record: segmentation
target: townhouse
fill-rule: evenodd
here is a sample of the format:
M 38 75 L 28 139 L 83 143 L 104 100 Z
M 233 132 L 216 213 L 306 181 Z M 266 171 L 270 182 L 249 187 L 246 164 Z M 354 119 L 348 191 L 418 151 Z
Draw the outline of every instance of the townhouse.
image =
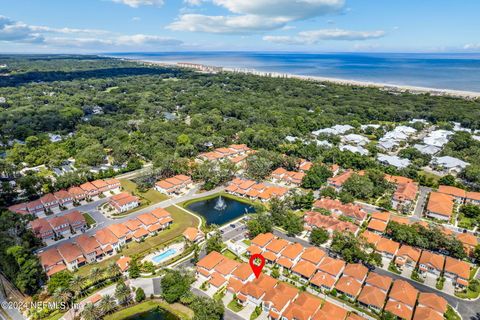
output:
M 129 257 L 124 256 L 120 257 L 116 262 L 116 263 L 119 269 L 122 274 L 126 274 L 126 273 L 128 270 L 132 259 Z
M 49 193 L 44 195 L 39 199 L 41 203 L 45 210 L 46 211 L 50 211 L 56 208 L 58 208 L 58 201 L 52 193 Z
M 273 239 L 273 240 L 269 242 L 265 248 L 263 255 L 265 257 L 267 265 L 268 264 L 272 264 L 277 261 L 277 260 L 280 256 L 280 254 L 289 244 L 289 242 L 283 239 Z
M 326 255 L 326 252 L 318 248 L 318 247 L 313 246 L 305 249 L 300 258 L 311 263 L 316 266 L 318 266 L 322 260 Z
M 424 275 L 429 274 L 435 277 L 439 277 L 444 268 L 445 260 L 445 256 L 428 251 L 424 250 L 421 254 L 419 261 L 419 272 Z
M 317 270 L 317 266 L 311 262 L 310 262 L 306 260 L 300 260 L 299 262 L 294 265 L 292 269 L 292 273 L 298 276 L 299 276 L 301 282 L 306 283 L 311 280 Z
M 286 169 L 282 168 L 278 168 L 272 172 L 270 176 L 270 178 L 274 183 L 278 183 L 283 184 L 288 186 L 292 186 L 296 187 L 300 186 L 305 175 L 305 173 L 303 172 L 287 171 Z
M 450 195 L 444 193 L 436 192 L 431 192 L 429 198 L 426 210 L 426 215 L 431 218 L 434 218 L 440 220 L 446 221 L 450 221 L 454 208 L 454 197 Z
M 311 280 L 311 284 L 318 289 L 322 289 L 324 290 L 331 291 L 334 287 L 335 282 L 338 280 L 346 264 L 343 260 L 336 259 L 326 256 L 321 261 L 317 268 L 318 270 L 317 272 Z
M 361 235 L 366 242 L 373 245 L 374 249 L 376 247 L 378 243 L 382 238 L 378 233 L 371 232 L 367 230 L 365 230 Z
M 82 213 L 76 210 L 68 213 L 64 215 L 64 216 L 68 222 L 72 232 L 76 233 L 77 232 L 82 231 L 87 228 L 87 223 L 85 218 Z
M 134 196 L 127 192 L 122 192 L 111 197 L 109 201 L 110 206 L 111 206 L 115 209 L 117 213 L 123 213 L 133 209 L 139 206 L 140 204 L 140 198 L 136 196 Z
M 71 195 L 72 199 L 72 201 L 78 202 L 86 199 L 87 197 L 87 193 L 81 188 L 77 186 L 75 186 L 68 189 L 68 193 Z
M 185 239 L 190 242 L 194 243 L 198 243 L 204 240 L 205 239 L 205 235 L 202 231 L 197 228 L 193 227 L 188 227 L 182 234 Z
M 35 220 L 30 222 L 29 226 L 37 238 L 41 239 L 42 240 L 46 240 L 55 238 L 56 235 L 52 227 L 48 221 L 48 220 L 43 218 L 39 218 Z
M 387 238 L 381 237 L 379 241 L 377 242 L 376 247 L 376 251 L 381 254 L 383 258 L 390 260 L 392 260 L 398 252 L 400 245 L 399 243 Z
M 184 175 L 177 175 L 172 177 L 161 180 L 156 183 L 154 189 L 159 192 L 169 195 L 185 193 L 193 184 L 191 177 Z
M 108 228 L 104 228 L 97 231 L 94 236 L 97 241 L 100 245 L 103 251 L 106 255 L 112 255 L 120 250 L 120 243 L 118 239 Z
M 103 257 L 104 253 L 101 246 L 98 242 L 94 236 L 91 236 L 84 234 L 75 238 L 75 242 L 79 248 L 82 252 L 85 258 L 87 263 L 97 262 L 99 260 Z
M 118 223 L 117 224 L 113 224 L 108 226 L 107 228 L 118 240 L 118 246 L 121 247 L 132 240 L 132 237 L 131 232 L 124 224 Z
M 337 192 L 341 191 L 342 188 L 344 183 L 351 177 L 354 172 L 351 170 L 346 170 L 346 171 L 340 174 L 330 178 L 328 178 L 327 182 L 327 186 L 334 188 Z
M 55 217 L 49 218 L 38 218 L 34 220 L 29 223 L 29 227 L 37 237 L 43 240 L 47 240 L 52 239 L 66 235 L 72 232 L 76 232 L 81 231 L 86 228 L 86 221 L 83 215 L 78 211 L 73 211 L 62 216 Z
M 388 292 L 392 283 L 392 278 L 387 276 L 383 276 L 373 272 L 371 272 L 368 276 L 365 281 L 365 285 L 357 299 L 359 303 L 363 306 L 371 309 L 378 313 L 382 311 L 384 307 Z
M 63 258 L 57 250 L 56 248 L 50 248 L 38 254 L 40 262 L 42 266 L 48 277 L 56 273 L 68 269 L 64 262 Z
M 396 187 L 395 191 L 392 197 L 392 208 L 400 212 L 407 213 L 411 211 L 415 202 L 419 189 L 417 184 L 412 179 L 401 176 L 385 175 L 385 179 L 389 182 L 394 183 Z
M 396 255 L 395 264 L 401 269 L 406 268 L 412 271 L 415 269 L 420 258 L 422 250 L 420 249 L 406 245 L 402 245 L 398 251 Z
M 450 186 L 440 185 L 438 188 L 438 192 L 452 196 L 457 203 L 461 204 L 465 202 L 467 192 L 464 190 L 456 187 Z
M 470 270 L 471 266 L 467 262 L 456 259 L 450 257 L 446 257 L 445 265 L 444 270 L 444 274 L 445 278 L 450 279 L 455 286 L 455 289 L 462 290 L 468 286 L 470 277 Z
M 465 251 L 467 255 L 471 257 L 473 254 L 475 247 L 479 244 L 478 239 L 476 236 L 470 233 L 466 232 L 467 233 L 460 233 L 456 234 L 456 238 L 462 243 Z
M 328 198 L 323 198 L 314 202 L 313 207 L 317 209 L 325 209 L 335 214 L 339 215 L 343 215 L 355 219 L 356 223 L 360 224 L 366 219 L 367 215 L 363 208 L 357 205 L 351 203 L 347 204 L 344 204 L 340 201 L 335 199 L 335 200 Z
M 335 289 L 342 294 L 343 294 L 349 299 L 353 301 L 359 295 L 362 288 L 363 283 L 367 277 L 368 269 L 364 266 L 360 264 L 348 264 L 343 271 L 343 274 L 335 285 Z
M 298 289 L 292 286 L 282 282 L 279 282 L 272 290 L 268 291 L 263 300 L 263 310 L 268 313 L 270 318 L 275 319 L 280 319 L 281 315 L 286 309 L 289 304 L 297 297 L 299 293 Z
M 343 221 L 339 219 L 336 215 L 325 216 L 318 212 L 308 211 L 304 213 L 304 226 L 305 230 L 310 231 L 315 228 L 319 228 L 324 229 L 328 231 L 331 236 L 335 231 L 343 233 L 344 232 L 350 232 L 354 234 L 358 232 L 359 228 L 358 226 L 348 221 Z
M 84 183 L 79 186 L 84 192 L 86 196 L 86 198 L 90 198 L 98 195 L 100 192 L 92 183 L 88 182 Z
M 198 261 L 196 265 L 196 272 L 197 276 L 201 276 L 206 280 L 210 277 L 214 270 L 215 266 L 216 266 L 222 262 L 225 258 L 224 256 L 214 250 L 207 255 L 203 258 Z
M 211 161 L 230 160 L 236 158 L 236 157 L 250 154 L 254 152 L 254 150 L 251 150 L 247 145 L 243 144 L 234 144 L 224 148 L 217 148 L 212 151 L 199 154 L 196 159 L 198 161 Z
M 301 244 L 297 243 L 289 243 L 285 248 L 282 252 L 281 251 L 280 257 L 277 261 L 277 264 L 287 269 L 291 269 L 292 266 L 297 263 L 300 258 L 301 253 L 303 252 L 304 248 Z
M 297 297 L 292 303 L 290 303 L 281 316 L 281 320 L 297 320 L 306 319 L 304 320 L 312 319 L 316 313 L 322 306 L 323 301 L 319 298 L 312 295 L 306 292 L 301 292 Z
M 395 280 L 393 284 L 389 294 L 389 298 L 385 307 L 385 310 L 390 312 L 396 316 L 402 319 L 408 320 L 412 319 L 413 314 L 413 310 L 415 306 L 419 292 L 411 285 L 407 281 L 401 280 Z
M 56 217 L 50 218 L 48 221 L 57 237 L 61 237 L 70 233 L 70 227 L 69 222 L 65 216 L 58 216 Z
M 444 319 L 444 315 L 446 312 L 448 307 L 448 303 L 444 298 L 432 293 L 420 292 L 418 299 L 418 304 L 416 308 L 414 319 L 417 320 L 423 320 L 427 319 L 436 320 L 440 320 Z
M 56 198 L 59 205 L 65 207 L 73 204 L 74 197 L 67 191 L 65 190 L 60 190 L 52 194 Z
M 238 300 L 240 304 L 245 305 L 250 304 L 256 306 L 260 306 L 262 303 L 265 296 L 268 292 L 272 291 L 278 282 L 278 281 L 270 276 L 266 275 L 262 273 L 259 277 L 250 282 L 249 282 L 242 286 L 237 295 Z
M 65 264 L 68 270 L 73 271 L 87 262 L 80 248 L 76 245 L 72 243 L 61 243 L 57 248 L 58 252 L 62 257 Z

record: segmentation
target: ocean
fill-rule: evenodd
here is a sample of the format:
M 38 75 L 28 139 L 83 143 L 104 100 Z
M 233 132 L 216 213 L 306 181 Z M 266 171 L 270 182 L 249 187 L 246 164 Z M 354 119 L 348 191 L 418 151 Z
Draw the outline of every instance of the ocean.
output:
M 165 52 L 163 53 L 113 53 L 107 55 L 117 57 L 162 62 L 189 62 L 233 68 L 254 69 L 260 71 L 286 73 L 297 75 L 328 77 L 342 79 L 373 82 L 394 85 L 403 85 L 480 92 L 480 54 L 455 54 L 393 53 L 326 53 L 322 54 L 257 52 Z

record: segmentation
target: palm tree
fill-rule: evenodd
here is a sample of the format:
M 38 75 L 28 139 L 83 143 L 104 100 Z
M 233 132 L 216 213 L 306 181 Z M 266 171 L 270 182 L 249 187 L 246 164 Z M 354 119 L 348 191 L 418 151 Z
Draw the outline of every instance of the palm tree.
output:
M 84 282 L 85 279 L 81 276 L 77 274 L 74 274 L 69 283 L 69 285 L 73 292 L 75 297 L 82 293 L 82 289 Z
M 96 306 L 92 303 L 87 303 L 84 307 L 83 311 L 81 313 L 81 318 L 84 320 L 95 320 L 99 318 L 99 312 Z
M 61 303 L 65 303 L 68 305 L 72 297 L 72 292 L 68 289 L 64 287 L 59 287 L 54 291 L 53 296 L 54 300 Z
M 115 261 L 111 261 L 113 262 L 110 262 L 106 270 L 106 273 L 108 277 L 112 277 L 112 278 L 117 276 L 120 274 L 120 270 L 118 265 Z
M 104 295 L 101 300 L 99 307 L 102 314 L 103 315 L 110 313 L 110 312 L 116 308 L 116 302 L 113 296 L 109 295 Z
M 128 304 L 131 300 L 132 299 L 130 287 L 126 285 L 123 281 L 119 282 L 118 283 L 115 290 L 115 298 L 118 300 L 119 304 L 124 305 Z
M 90 278 L 93 284 L 95 284 L 99 279 L 100 281 L 101 275 L 102 277 L 102 272 L 99 268 L 95 267 L 91 269 L 90 274 Z

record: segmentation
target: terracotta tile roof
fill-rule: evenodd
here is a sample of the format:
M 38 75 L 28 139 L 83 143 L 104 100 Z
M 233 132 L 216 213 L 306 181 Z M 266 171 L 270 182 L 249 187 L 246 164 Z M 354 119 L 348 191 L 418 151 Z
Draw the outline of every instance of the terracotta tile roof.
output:
M 204 234 L 200 230 L 194 227 L 187 227 L 183 233 L 183 236 L 190 241 L 195 241 L 195 240 L 199 234 L 200 233 Z
M 66 225 L 68 226 L 64 228 L 70 227 L 68 227 L 69 223 L 66 217 L 64 216 L 58 216 L 50 219 L 48 221 L 52 227 L 52 228 L 56 229 L 57 228 L 63 227 Z
M 354 278 L 352 277 L 343 275 L 338 281 L 335 285 L 335 287 L 337 290 L 349 295 L 356 297 L 360 292 L 362 287 L 361 283 Z
M 365 282 L 370 285 L 374 286 L 385 291 L 386 292 L 388 291 L 393 281 L 391 277 L 387 276 L 383 276 L 379 274 L 374 272 L 370 272 Z
M 197 262 L 197 267 L 201 267 L 208 270 L 212 270 L 216 265 L 220 263 L 224 260 L 224 256 L 219 253 L 215 251 L 213 251 L 201 259 Z
M 85 194 L 85 192 L 82 188 L 78 187 L 74 186 L 76 187 L 72 187 L 68 189 L 68 193 L 74 196 L 81 196 Z
M 230 277 L 228 281 L 227 290 L 236 294 L 236 293 L 240 292 L 241 289 L 243 285 L 243 283 L 233 277 Z
M 324 257 L 326 255 L 325 251 L 322 250 L 317 247 L 310 247 L 305 249 L 301 256 L 301 259 L 308 261 L 316 265 L 318 265 Z
M 346 171 L 334 177 L 328 178 L 328 183 L 329 185 L 342 186 L 351 176 L 354 172 L 351 170 L 346 170 Z
M 400 245 L 399 243 L 387 238 L 381 237 L 376 246 L 376 250 L 380 252 L 385 252 L 394 255 L 396 254 L 398 249 L 399 249 Z
M 390 291 L 389 296 L 390 299 L 394 299 L 403 303 L 413 308 L 415 305 L 419 291 L 417 290 L 410 284 L 406 281 L 402 280 L 395 280 Z
M 274 235 L 271 233 L 267 233 L 263 234 L 260 234 L 255 237 L 251 242 L 253 244 L 257 246 L 262 247 L 266 246 L 268 243 L 274 239 Z
M 333 288 L 334 285 L 336 281 L 336 279 L 331 275 L 321 271 L 317 271 L 317 272 L 314 276 L 309 282 L 319 287 L 323 285 L 329 288 Z
M 368 243 L 373 244 L 375 247 L 379 241 L 380 241 L 381 237 L 379 234 L 366 230 L 362 233 L 362 235 Z
M 138 215 L 137 218 L 140 222 L 146 226 L 148 226 L 153 224 L 157 222 L 158 220 L 156 217 L 149 213 L 143 213 L 145 214 Z
M 103 245 L 114 244 L 118 242 L 118 239 L 109 229 L 105 228 L 97 231 L 94 236 L 99 243 Z
M 121 272 L 125 272 L 127 270 L 132 259 L 129 257 L 123 256 L 118 260 L 116 262 Z
M 366 319 L 354 313 L 350 313 L 347 317 L 346 320 L 366 320 Z
M 137 239 L 139 239 L 148 235 L 148 231 L 142 227 L 138 229 L 133 233 L 133 237 Z
M 63 263 L 63 259 L 59 252 L 58 252 L 56 248 L 50 248 L 38 254 L 41 264 L 43 267 L 48 268 L 56 264 Z
M 346 275 L 350 276 L 359 281 L 363 282 L 363 281 L 366 277 L 368 272 L 368 268 L 367 268 L 363 265 L 359 263 L 354 263 L 356 264 L 347 264 L 344 270 L 343 269 L 343 274 Z
M 424 250 L 421 255 L 419 262 L 421 264 L 429 265 L 434 268 L 440 271 L 443 271 L 444 264 L 445 260 L 445 256 L 438 254 L 437 254 Z
M 292 260 L 294 260 L 303 252 L 304 248 L 301 244 L 294 242 L 296 243 L 291 243 L 283 250 L 281 254 L 282 256 Z
M 465 245 L 471 246 L 476 247 L 474 246 L 478 245 L 478 238 L 474 235 L 467 232 L 468 233 L 460 233 L 456 235 L 456 238 Z
M 421 292 L 418 299 L 418 304 L 423 306 L 428 307 L 438 312 L 443 315 L 447 310 L 448 302 L 442 297 L 438 295 L 433 293 L 429 293 Z
M 386 222 L 390 221 L 391 213 L 387 211 L 382 211 L 384 212 L 375 212 L 371 214 L 371 219 L 374 219 Z
M 326 300 L 321 309 L 317 311 L 317 312 L 312 319 L 313 320 L 344 320 L 348 314 L 347 310 L 344 309 L 330 302 L 327 301 Z
M 317 310 L 321 307 L 322 303 L 321 299 L 303 291 L 287 308 L 282 314 L 282 319 L 284 318 L 287 320 L 310 320 Z
M 405 225 L 409 225 L 410 223 L 409 218 L 405 217 L 395 216 L 397 215 L 392 215 L 390 221 L 393 221 L 397 223 Z
M 272 289 L 266 292 L 265 296 L 263 299 L 264 303 L 269 301 L 273 306 L 276 310 L 282 310 L 288 303 L 296 297 L 299 291 L 298 289 L 285 283 L 280 282 Z
M 98 189 L 104 188 L 108 187 L 108 184 L 103 180 L 94 180 L 96 181 L 92 181 L 91 184 L 93 185 Z
M 466 191 L 462 189 L 456 187 L 450 186 L 440 185 L 438 189 L 438 192 L 450 195 L 455 197 L 464 198 L 466 197 Z
M 345 262 L 342 260 L 336 259 L 326 256 L 321 262 L 319 266 L 318 265 L 318 269 L 327 273 L 335 277 L 339 275 L 345 267 Z
M 40 200 L 43 204 L 53 203 L 57 203 L 57 199 L 55 197 L 52 193 L 48 193 L 41 197 Z
M 312 263 L 305 260 L 300 260 L 292 269 L 292 271 L 297 273 L 307 278 L 308 279 L 312 277 L 315 273 L 317 269 L 315 265 Z
M 293 262 L 289 259 L 284 257 L 281 257 L 277 259 L 276 263 L 288 269 L 289 269 L 293 266 Z
M 119 180 L 115 178 L 109 178 L 111 179 L 106 179 L 104 180 L 108 186 L 120 185 L 121 184 L 120 180 Z
M 387 226 L 387 222 L 375 219 L 371 219 L 367 227 L 369 229 L 381 232 L 383 233 L 386 230 Z
M 81 189 L 87 192 L 94 191 L 98 190 L 97 189 L 92 183 L 88 182 L 85 183 L 81 185 L 80 186 Z
M 75 244 L 66 242 L 61 244 L 57 247 L 57 250 L 67 263 L 73 262 L 74 261 L 80 258 L 84 258 L 82 252 L 79 247 Z
M 332 212 L 340 212 L 344 215 L 360 221 L 363 221 L 367 215 L 363 208 L 357 205 L 349 203 L 350 204 L 343 204 L 341 201 L 328 198 L 322 198 L 322 199 L 315 201 L 313 205 L 314 208 L 321 208 L 326 209 Z
M 412 201 L 415 199 L 418 192 L 418 185 L 415 183 L 408 183 L 404 184 L 400 184 L 398 185 L 396 190 L 394 193 L 393 198 L 398 201 Z
M 289 243 L 287 240 L 281 239 L 273 239 L 266 247 L 266 249 L 277 254 L 281 252 Z
M 480 192 L 467 192 L 466 195 L 466 199 L 480 201 Z
M 95 304 L 100 301 L 101 301 L 102 297 L 100 294 L 95 294 L 95 295 L 89 298 L 88 301 L 93 304 Z
M 400 184 L 412 183 L 415 182 L 411 179 L 406 177 L 400 176 L 385 175 L 384 179 L 391 183 Z
M 214 270 L 224 276 L 229 275 L 240 265 L 240 263 L 234 260 L 224 257 L 224 259 L 221 263 L 217 264 Z
M 90 254 L 95 252 L 100 249 L 100 245 L 95 238 L 96 237 L 85 235 L 87 234 L 83 234 L 74 239 L 76 240 L 75 241 L 84 254 Z
M 165 217 L 169 217 L 171 216 L 170 212 L 169 212 L 163 208 L 159 208 L 155 209 L 150 213 L 158 219 L 164 218 Z
M 219 288 L 228 282 L 227 281 L 221 274 L 214 272 L 210 278 L 209 281 L 210 284 L 218 288 Z
M 131 231 L 135 231 L 141 228 L 142 227 L 142 223 L 137 219 L 135 218 L 133 219 L 128 220 L 123 224 Z
M 253 272 L 250 266 L 246 263 L 242 263 L 233 271 L 232 276 L 234 276 L 242 281 L 246 281 L 252 274 L 253 276 Z
M 389 300 L 385 306 L 385 310 L 390 312 L 395 315 L 401 318 L 401 319 L 410 320 L 412 319 L 413 312 L 414 311 L 405 304 L 397 301 Z
M 453 214 L 454 201 L 452 196 L 446 194 L 435 192 L 431 192 L 427 206 L 427 211 L 444 216 L 449 217 Z
M 272 262 L 276 261 L 277 257 L 273 252 L 269 251 L 266 251 L 262 253 L 263 257 L 267 260 L 271 262 Z
M 69 192 L 68 192 L 65 190 L 59 190 L 53 194 L 56 199 L 60 200 L 64 200 L 72 197 Z
M 156 223 L 147 227 L 147 231 L 150 232 L 150 233 L 159 231 L 162 227 L 163 226 L 159 223 Z
M 397 254 L 397 258 L 400 257 L 404 257 L 409 259 L 415 262 L 418 262 L 420 258 L 421 254 L 421 249 L 416 248 L 411 246 L 406 245 L 402 245 L 398 251 Z
M 76 210 L 75 210 L 64 215 L 70 225 L 82 224 L 86 224 L 86 220 L 82 213 Z
M 320 228 L 325 229 L 333 233 L 334 231 L 341 232 L 347 232 L 355 233 L 358 231 L 359 227 L 352 223 L 347 221 L 343 221 L 332 215 L 328 216 L 322 215 L 321 213 L 309 211 L 305 213 L 304 217 L 304 221 L 306 225 L 312 228 L 317 227 L 315 228 Z
M 247 248 L 247 252 L 251 255 L 261 253 L 262 251 L 262 249 L 261 248 L 257 246 L 252 244 L 253 245 L 251 245 Z
M 66 265 L 63 264 L 59 264 L 54 266 L 49 270 L 46 272 L 47 276 L 50 277 L 54 274 L 62 271 L 67 269 Z
M 434 310 L 430 308 L 421 306 L 417 306 L 413 319 L 414 320 L 427 320 L 425 319 L 432 320 L 444 320 L 444 316 L 440 314 Z
M 446 257 L 445 268 L 445 272 L 449 272 L 450 273 L 455 274 L 460 277 L 465 279 L 469 279 L 470 275 L 470 266 L 467 262 L 455 259 L 450 257 Z
M 371 305 L 376 307 L 382 310 L 386 300 L 387 294 L 386 292 L 376 287 L 368 285 L 366 285 L 361 292 L 357 300 L 367 305 Z
M 250 282 L 247 282 L 239 291 L 246 296 L 250 296 L 258 299 L 262 297 L 266 292 L 270 291 L 274 288 L 277 283 L 277 280 L 265 274 L 261 273 L 259 277 Z
M 43 218 L 37 218 L 29 223 L 31 227 L 35 234 L 49 233 L 53 233 L 53 229 L 51 225 L 48 223 L 47 219 Z
M 117 224 L 113 224 L 107 227 L 114 235 L 118 238 L 126 237 L 127 235 L 130 231 L 124 224 L 119 223 Z

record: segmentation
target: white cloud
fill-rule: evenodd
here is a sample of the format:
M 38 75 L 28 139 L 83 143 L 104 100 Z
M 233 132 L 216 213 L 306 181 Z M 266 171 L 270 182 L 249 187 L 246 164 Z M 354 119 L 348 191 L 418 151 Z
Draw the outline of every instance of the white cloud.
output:
M 202 3 L 206 1 L 207 0 L 184 0 L 184 3 L 188 4 L 186 5 L 194 6 L 198 6 L 202 4 Z
M 463 49 L 468 50 L 480 50 L 480 43 L 470 43 L 465 45 L 464 44 Z
M 141 6 L 157 6 L 159 7 L 163 5 L 165 1 L 161 0 L 110 0 L 116 3 L 119 3 L 124 4 L 133 8 L 137 8 Z
M 283 28 L 290 22 L 307 19 L 322 15 L 339 12 L 344 6 L 346 0 L 238 0 L 211 0 L 213 4 L 223 7 L 232 13 L 231 15 L 218 15 L 218 16 L 195 14 L 181 14 L 178 19 L 166 28 L 177 31 L 203 32 L 214 33 L 243 34 L 266 31 L 276 29 Z M 187 4 L 198 5 L 207 0 L 184 0 Z
M 106 49 L 136 48 L 140 49 L 145 48 L 162 49 L 165 47 L 176 47 L 182 45 L 182 41 L 176 39 L 154 35 L 138 34 L 130 35 L 118 34 L 104 30 L 88 29 L 62 28 L 54 28 L 46 26 L 35 26 L 16 21 L 0 15 L 0 42 L 17 43 L 32 43 L 41 44 L 48 47 L 71 47 L 97 50 Z
M 272 30 L 283 27 L 287 23 L 286 19 L 274 17 L 270 18 L 254 15 L 232 16 L 211 16 L 199 14 L 185 14 L 180 16 L 178 20 L 167 26 L 167 28 L 176 31 L 204 32 L 211 33 L 243 34 L 268 30 Z
M 213 0 L 214 3 L 225 8 L 234 13 L 276 17 L 284 17 L 293 20 L 303 19 L 335 12 L 337 12 L 345 5 L 345 0 L 270 0 Z
M 315 44 L 323 40 L 342 40 L 346 41 L 361 40 L 368 40 L 382 37 L 386 34 L 383 30 L 371 31 L 355 31 L 339 29 L 322 29 L 320 30 L 316 30 L 299 32 L 296 36 L 274 36 L 268 35 L 263 37 L 263 40 L 275 43 L 285 44 L 304 45 Z

